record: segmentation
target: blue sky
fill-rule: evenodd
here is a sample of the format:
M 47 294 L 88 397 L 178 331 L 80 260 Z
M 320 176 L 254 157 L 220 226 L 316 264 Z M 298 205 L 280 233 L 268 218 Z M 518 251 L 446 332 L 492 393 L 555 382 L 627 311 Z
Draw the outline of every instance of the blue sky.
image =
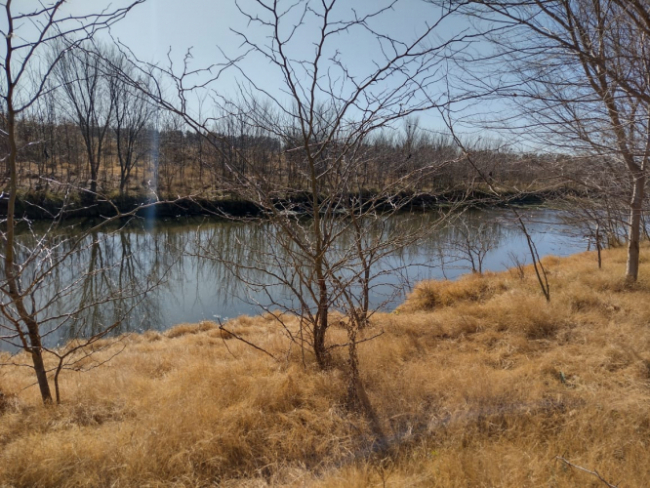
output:
M 126 18 L 111 29 L 111 36 L 127 46 L 142 60 L 154 63 L 167 63 L 168 50 L 178 69 L 187 49 L 192 48 L 191 68 L 197 69 L 224 62 L 224 54 L 234 58 L 243 54 L 242 39 L 233 30 L 242 32 L 256 42 L 266 42 L 263 31 L 248 22 L 238 9 L 234 0 L 148 0 L 133 9 Z M 399 0 L 391 10 L 372 20 L 371 27 L 377 31 L 405 41 L 412 41 L 440 17 L 440 10 L 422 0 Z M 375 63 L 382 60 L 381 47 L 387 48 L 386 43 L 381 44 L 373 34 L 356 31 L 351 34 L 334 36 L 329 47 L 328 56 L 338 51 L 347 68 L 360 78 L 374 69 Z M 239 62 L 240 69 L 255 82 L 275 96 L 282 97 L 283 81 L 278 70 L 261 57 L 252 55 Z M 298 31 L 291 44 L 291 55 L 296 59 L 311 59 L 315 48 L 313 44 L 318 28 L 307 20 L 303 28 Z M 471 33 L 470 23 L 459 15 L 446 19 L 425 42 L 434 45 L 456 36 Z M 353 10 L 360 15 L 390 4 L 392 0 L 339 0 L 333 13 L 334 18 L 349 18 Z M 114 7 L 128 4 L 128 0 L 69 0 L 65 10 L 74 14 L 97 12 L 109 5 Z M 238 70 L 230 70 L 209 86 L 212 91 L 233 98 L 237 93 L 237 83 L 245 79 Z M 437 111 L 419 114 L 420 127 L 443 131 L 444 126 Z M 240 0 L 240 6 L 253 14 L 262 11 L 254 0 Z M 437 98 L 448 89 L 443 82 L 429 87 L 428 92 L 432 98 Z M 37 0 L 14 0 L 14 9 L 22 10 L 37 4 Z M 198 95 L 190 99 L 194 110 L 198 107 Z M 280 0 L 280 4 L 289 5 L 301 0 Z M 466 106 L 465 116 L 476 109 Z M 208 102 L 202 110 L 210 111 Z M 483 49 L 478 42 L 473 48 Z M 481 109 L 487 108 L 484 102 Z
M 188 48 L 192 48 L 192 67 L 198 68 L 225 61 L 220 50 L 233 58 L 243 53 L 242 39 L 231 31 L 238 30 L 258 42 L 266 42 L 260 29 L 247 24 L 247 20 L 238 10 L 233 0 L 186 0 L 182 2 L 171 0 L 149 0 L 144 4 L 136 7 L 126 19 L 112 29 L 113 37 L 128 45 L 139 58 L 154 62 L 166 62 L 167 53 L 171 45 L 173 60 L 178 63 Z M 421 0 L 400 0 L 394 9 L 373 20 L 372 26 L 377 30 L 405 40 L 414 39 L 438 18 L 439 10 Z M 373 62 L 381 59 L 380 45 L 375 36 L 357 33 L 337 36 L 330 46 L 329 54 L 338 49 L 348 68 L 360 76 L 373 69 Z M 239 64 L 242 70 L 256 82 L 273 93 L 279 93 L 283 86 L 279 73 L 264 60 L 259 57 L 252 56 Z M 291 52 L 296 58 L 308 59 L 314 51 L 313 41 L 317 28 L 307 23 L 305 27 L 296 33 Z M 338 3 L 334 13 L 341 17 L 349 16 L 353 7 L 359 14 L 389 3 L 388 1 L 366 0 L 345 0 Z M 435 43 L 461 33 L 470 29 L 468 23 L 458 17 L 444 22 L 429 41 Z M 242 75 L 233 70 L 214 83 L 211 87 L 220 93 L 233 96 L 236 92 L 236 80 L 242 81 Z M 433 113 L 420 115 L 421 125 L 442 128 L 438 116 Z M 243 0 L 239 4 L 251 13 L 260 11 L 253 0 Z M 445 91 L 445 87 L 441 85 L 432 90 L 432 95 L 436 96 L 438 91 Z

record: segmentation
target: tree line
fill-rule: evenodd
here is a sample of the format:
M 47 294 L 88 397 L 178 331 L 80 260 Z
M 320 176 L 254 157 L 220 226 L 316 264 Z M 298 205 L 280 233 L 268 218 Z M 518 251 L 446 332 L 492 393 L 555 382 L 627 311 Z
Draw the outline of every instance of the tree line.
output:
M 16 162 L 19 191 L 30 194 L 55 194 L 72 189 L 83 197 L 100 193 L 103 197 L 148 196 L 152 191 L 165 197 L 183 195 L 220 196 L 227 188 L 232 172 L 261 175 L 272 185 L 298 191 L 308 188 L 299 126 L 285 125 L 280 133 L 273 127 L 262 126 L 248 115 L 223 106 L 201 107 L 214 113 L 204 135 L 198 134 L 178 114 L 157 105 L 139 89 L 134 87 L 134 82 L 146 85 L 149 81 L 135 70 L 132 62 L 124 52 L 89 42 L 71 47 L 60 41 L 49 47 L 48 58 L 58 59 L 47 82 L 47 90 L 15 120 L 15 133 L 19 151 Z M 364 139 L 357 157 L 364 158 L 363 175 L 365 189 L 372 191 L 429 165 L 455 161 L 436 172 L 435 178 L 419 181 L 414 190 L 433 192 L 468 188 L 477 183 L 476 173 L 470 165 L 459 159 L 460 149 L 449 134 L 422 127 L 417 116 L 410 116 L 400 123 Z M 517 151 L 507 144 L 488 138 L 474 138 L 468 142 L 476 158 L 494 180 L 510 186 L 541 188 L 547 175 L 540 163 L 554 161 L 557 156 Z M 278 119 L 280 114 L 249 100 L 255 114 L 265 111 L 265 117 Z M 7 159 L 0 163 L 5 183 L 9 174 Z M 0 130 L 7 130 L 7 118 L 4 112 L 0 114 Z

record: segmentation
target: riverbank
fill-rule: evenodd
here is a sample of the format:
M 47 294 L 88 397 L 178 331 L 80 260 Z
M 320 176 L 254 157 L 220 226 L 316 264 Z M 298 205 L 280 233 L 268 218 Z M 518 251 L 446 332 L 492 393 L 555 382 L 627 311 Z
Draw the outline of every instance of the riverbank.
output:
M 530 267 L 481 276 L 471 275 L 454 282 L 422 282 L 396 313 L 376 315 L 365 335 L 384 334 L 359 346 L 363 378 L 390 445 L 377 451 L 365 419 L 346 408 L 345 350 L 335 350 L 333 370 L 318 372 L 308 354 L 305 367 L 298 349 L 289 350 L 286 336 L 270 317 L 241 317 L 228 322 L 231 329 L 282 359 L 278 362 L 236 340 L 227 339 L 214 323 L 182 324 L 164 333 L 152 332 L 102 341 L 93 357 L 80 360 L 85 367 L 117 355 L 107 364 L 87 372 L 65 371 L 61 381 L 63 405 L 53 408 L 42 407 L 29 369 L 0 367 L 1 412 L 0 417 L 0 486 L 321 486 L 325 487 L 406 486 L 438 487 L 459 486 L 599 486 L 599 479 L 556 460 L 556 455 L 601 474 L 605 479 L 626 486 L 650 486 L 648 442 L 650 435 L 650 273 L 649 248 L 643 248 L 639 283 L 628 287 L 624 282 L 625 253 L 622 248 L 603 252 L 603 270 L 598 270 L 595 253 L 544 259 L 551 287 L 552 303 L 546 304 Z M 330 340 L 344 343 L 345 331 L 334 327 Z M 25 355 L 13 359 L 27 362 Z
M 116 196 L 109 200 L 85 201 L 79 197 L 65 198 L 61 195 L 49 193 L 28 193 L 19 195 L 16 206 L 16 215 L 33 220 L 50 220 L 63 212 L 66 219 L 104 217 L 116 215 L 116 211 L 126 213 L 148 206 L 136 212 L 141 217 L 155 216 L 161 218 L 210 215 L 239 217 L 261 215 L 261 209 L 254 203 L 226 195 L 218 198 L 192 197 L 181 198 L 176 196 L 163 199 L 155 205 L 155 209 L 151 208 L 152 199 L 147 196 Z M 397 194 L 397 199 L 409 200 L 405 210 L 420 209 L 429 209 L 456 204 L 481 208 L 495 208 L 503 206 L 505 202 L 512 205 L 540 205 L 558 200 L 569 195 L 576 195 L 576 190 L 566 187 L 559 187 L 551 189 L 514 192 L 504 192 L 499 199 L 488 191 L 460 189 L 437 193 Z M 290 197 L 291 207 L 309 206 L 311 197 L 306 193 L 298 192 Z M 7 215 L 7 196 L 0 200 L 0 218 Z M 278 198 L 278 204 L 287 204 L 288 198 Z M 364 198 L 374 198 L 373 193 L 368 193 Z

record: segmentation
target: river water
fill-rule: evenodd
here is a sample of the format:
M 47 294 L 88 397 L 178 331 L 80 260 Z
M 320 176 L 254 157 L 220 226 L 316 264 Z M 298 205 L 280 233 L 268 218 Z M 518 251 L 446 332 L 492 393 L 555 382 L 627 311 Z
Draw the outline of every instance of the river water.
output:
M 88 335 L 120 321 L 113 333 L 151 329 L 164 330 L 176 324 L 206 320 L 224 320 L 244 314 L 259 314 L 267 306 L 299 306 L 285 288 L 274 284 L 267 272 L 285 267 L 270 250 L 272 228 L 268 223 L 258 222 L 245 223 L 193 218 L 179 218 L 166 220 L 134 221 L 120 229 L 92 233 L 84 238 L 76 251 L 67 255 L 42 284 L 32 305 L 40 309 L 39 318 L 50 320 L 44 324 L 45 343 L 54 346 L 78 335 Z M 508 209 L 464 211 L 449 223 L 437 224 L 437 215 L 429 213 L 392 215 L 385 223 L 382 232 L 404 235 L 416 229 L 426 231 L 420 239 L 380 258 L 373 268 L 377 275 L 371 290 L 370 301 L 373 307 L 389 311 L 402 302 L 415 283 L 424 279 L 453 279 L 472 270 L 471 256 L 478 271 L 479 255 L 484 256 L 480 265 L 483 271 L 497 271 L 513 266 L 515 261 L 531 262 L 524 235 Z M 560 212 L 546 209 L 527 208 L 520 210 L 540 255 L 563 256 L 586 250 L 587 242 L 564 223 Z M 58 232 L 66 240 L 33 269 L 45 269 L 60 255 L 65 255 L 68 240 L 83 231 L 83 225 L 77 224 Z M 37 225 L 32 234 L 21 237 L 27 247 L 33 246 L 40 233 Z M 248 286 L 233 274 L 235 270 L 246 277 Z M 342 248 L 354 243 L 342 237 Z M 3 344 L 0 349 L 12 349 L 11 345 Z

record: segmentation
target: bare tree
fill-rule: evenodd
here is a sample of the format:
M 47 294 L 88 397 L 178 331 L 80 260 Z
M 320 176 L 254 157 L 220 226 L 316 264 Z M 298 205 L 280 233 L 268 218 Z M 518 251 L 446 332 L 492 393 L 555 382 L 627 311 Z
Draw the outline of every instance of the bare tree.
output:
M 541 290 L 547 302 L 551 302 L 551 296 L 550 285 L 548 279 L 548 275 L 542 262 L 536 245 L 521 213 L 516 204 L 513 204 L 513 200 L 516 200 L 520 193 L 515 187 L 517 191 L 514 195 L 499 188 L 496 182 L 470 148 L 464 144 L 454 129 L 454 122 L 452 118 L 451 103 L 440 109 L 440 113 L 456 143 L 462 152 L 462 159 L 467 162 L 474 172 L 477 177 L 485 184 L 489 191 L 488 197 L 491 201 L 509 209 L 512 213 L 517 225 L 521 231 L 525 238 L 536 276 Z
M 278 99 L 241 71 L 249 83 L 243 97 L 245 105 L 238 110 L 247 115 L 247 125 L 264 127 L 287 142 L 286 152 L 296 159 L 304 202 L 291 198 L 291 188 L 267 188 L 262 179 L 236 173 L 238 191 L 260 206 L 272 217 L 282 239 L 288 240 L 283 248 L 299 248 L 301 267 L 307 270 L 303 289 L 297 290 L 302 300 L 309 297 L 301 306 L 303 316 L 308 318 L 313 349 L 319 366 L 328 367 L 326 335 L 329 326 L 329 312 L 335 302 L 345 309 L 351 324 L 351 344 L 356 330 L 366 325 L 369 309 L 367 297 L 373 260 L 397 245 L 399 239 L 397 235 L 384 236 L 378 241 L 370 238 L 366 225 L 376 219 L 381 210 L 405 208 L 410 200 L 408 190 L 417 179 L 438 169 L 439 164 L 428 165 L 415 171 L 408 171 L 409 157 L 393 162 L 398 178 L 384 181 L 377 193 L 368 196 L 364 168 L 368 138 L 370 134 L 433 106 L 438 102 L 428 91 L 440 77 L 440 68 L 450 46 L 460 41 L 460 36 L 433 45 L 433 35 L 449 14 L 445 12 L 410 41 L 399 40 L 374 30 L 372 20 L 383 15 L 397 4 L 392 2 L 363 13 L 353 13 L 334 0 L 327 2 L 308 2 L 294 6 L 258 1 L 256 10 L 239 9 L 251 23 L 268 32 L 273 40 L 271 44 L 254 42 L 246 33 L 239 33 L 243 43 L 279 71 L 289 96 L 290 105 Z M 336 52 L 332 45 L 334 36 L 377 35 L 384 54 L 369 72 L 358 76 Z M 313 54 L 302 59 L 292 58 L 292 38 L 295 32 L 308 27 L 314 29 Z M 283 116 L 279 118 L 265 110 L 256 110 L 252 102 L 258 95 L 270 101 Z M 351 250 L 339 249 L 342 227 L 350 229 L 355 236 Z M 296 213 L 305 213 L 309 219 L 303 224 L 292 216 Z M 341 277 L 341 266 L 350 266 L 350 270 Z M 343 18 L 349 12 L 350 20 L 333 20 Z M 360 290 L 351 285 L 361 282 Z
M 513 124 L 513 111 L 509 115 L 508 127 L 521 129 L 533 140 L 579 158 L 602 176 L 599 180 L 622 180 L 625 187 L 624 197 L 628 210 L 628 256 L 626 280 L 637 281 L 641 222 L 650 152 L 650 113 L 647 106 L 650 101 L 650 81 L 648 65 L 648 36 L 650 32 L 650 7 L 647 2 L 634 0 L 570 0 L 472 1 L 451 3 L 464 4 L 464 11 L 483 22 L 497 21 L 500 26 L 499 35 L 490 37 L 502 54 L 493 59 L 507 63 L 508 69 L 490 64 L 490 74 L 475 75 L 471 83 L 477 91 L 494 93 L 512 100 L 518 116 Z M 559 169 L 566 175 L 566 165 Z
M 132 72 L 133 69 L 123 53 L 117 52 L 113 54 L 116 58 L 109 65 L 108 79 L 109 87 L 110 104 L 113 108 L 112 126 L 114 134 L 120 168 L 120 178 L 119 187 L 120 195 L 124 195 L 133 169 L 144 157 L 150 149 L 146 144 L 146 138 L 147 128 L 152 129 L 151 121 L 157 110 L 144 95 L 125 82 L 119 75 L 115 76 L 110 73 L 111 66 L 122 72 Z
M 109 77 L 104 74 L 102 58 L 92 51 L 90 45 L 81 45 L 74 49 L 66 48 L 65 43 L 70 41 L 62 41 L 57 45 L 53 45 L 53 58 L 58 60 L 53 71 L 54 75 L 64 94 L 63 106 L 71 120 L 77 125 L 85 143 L 86 154 L 89 171 L 89 197 L 97 193 L 99 175 L 106 139 L 115 108 L 116 96 L 110 92 L 111 88 L 108 83 Z M 121 112 L 123 119 L 125 111 Z
M 391 162 L 391 174 L 380 174 L 374 192 L 369 192 L 368 164 L 378 160 L 371 144 L 373 134 L 398 126 L 408 117 L 436 106 L 446 97 L 437 94 L 436 82 L 442 78 L 447 56 L 467 41 L 463 34 L 440 40 L 443 24 L 450 15 L 449 9 L 435 10 L 436 21 L 423 25 L 412 39 L 399 39 L 392 33 L 379 32 L 377 21 L 402 4 L 394 0 L 369 7 L 365 2 L 354 6 L 335 0 L 295 2 L 255 0 L 247 7 L 237 5 L 254 29 L 238 33 L 250 57 L 269 64 L 282 82 L 282 95 L 275 94 L 241 67 L 238 59 L 228 59 L 224 64 L 235 69 L 242 79 L 239 98 L 233 101 L 214 93 L 214 98 L 223 113 L 230 114 L 244 133 L 258 133 L 282 143 L 283 152 L 277 164 L 289 168 L 289 179 L 270 177 L 245 149 L 228 145 L 237 157 L 223 157 L 226 173 L 221 188 L 257 206 L 268 231 L 267 250 L 250 249 L 245 241 L 236 243 L 254 258 L 252 265 L 229 261 L 223 254 L 227 250 L 208 242 L 202 242 L 203 256 L 230 262 L 233 271 L 252 287 L 268 291 L 269 286 L 280 285 L 291 295 L 290 305 L 271 299 L 270 312 L 277 305 L 299 319 L 298 331 L 285 323 L 284 314 L 275 314 L 289 336 L 305 352 L 311 350 L 319 368 L 330 368 L 333 348 L 347 346 L 350 381 L 350 403 L 365 411 L 379 436 L 381 430 L 365 392 L 359 373 L 357 347 L 375 309 L 370 302 L 371 291 L 388 271 L 377 266 L 380 259 L 413 242 L 421 233 L 395 225 L 391 217 L 401 210 L 409 210 L 418 183 L 430 177 L 451 161 L 426 161 L 414 168 L 408 154 Z M 178 115 L 219 151 L 224 151 L 210 121 L 200 121 L 189 112 L 186 101 L 195 70 L 188 68 L 187 59 L 180 74 L 172 68 L 159 68 L 160 78 L 167 77 L 176 88 L 177 100 L 171 100 L 156 79 L 149 95 L 158 103 Z M 338 42 L 360 36 L 375 39 L 379 54 L 362 71 L 348 64 L 337 48 Z M 348 342 L 334 345 L 328 339 L 332 310 L 344 311 Z M 311 48 L 301 52 L 298 37 L 298 31 L 309 34 Z M 272 277 L 273 285 L 253 279 L 260 272 Z M 263 33 L 264 41 L 251 38 L 252 32 Z
M 0 64 L 2 111 L 6 121 L 6 130 L 1 135 L 8 141 L 7 168 L 9 172 L 7 214 L 2 233 L 3 248 L 2 252 L 3 274 L 0 284 L 0 310 L 19 345 L 30 354 L 43 401 L 48 404 L 53 401 L 43 357 L 43 346 L 41 338 L 41 306 L 34 297 L 35 291 L 41 287 L 61 261 L 48 255 L 50 251 L 45 240 L 39 240 L 35 248 L 23 253 L 16 232 L 17 228 L 16 203 L 18 188 L 17 161 L 20 150 L 16 130 L 17 118 L 44 96 L 48 89 L 48 83 L 59 63 L 79 43 L 124 17 L 130 9 L 142 1 L 135 1 L 122 8 L 107 9 L 98 14 L 77 15 L 72 16 L 63 12 L 63 0 L 48 5 L 38 4 L 34 7 L 16 11 L 10 0 L 3 3 L 3 26 L 0 31 L 5 39 Z M 50 44 L 61 40 L 65 37 L 74 39 L 67 49 L 46 58 L 45 51 Z M 56 225 L 60 219 L 55 219 L 52 225 Z

